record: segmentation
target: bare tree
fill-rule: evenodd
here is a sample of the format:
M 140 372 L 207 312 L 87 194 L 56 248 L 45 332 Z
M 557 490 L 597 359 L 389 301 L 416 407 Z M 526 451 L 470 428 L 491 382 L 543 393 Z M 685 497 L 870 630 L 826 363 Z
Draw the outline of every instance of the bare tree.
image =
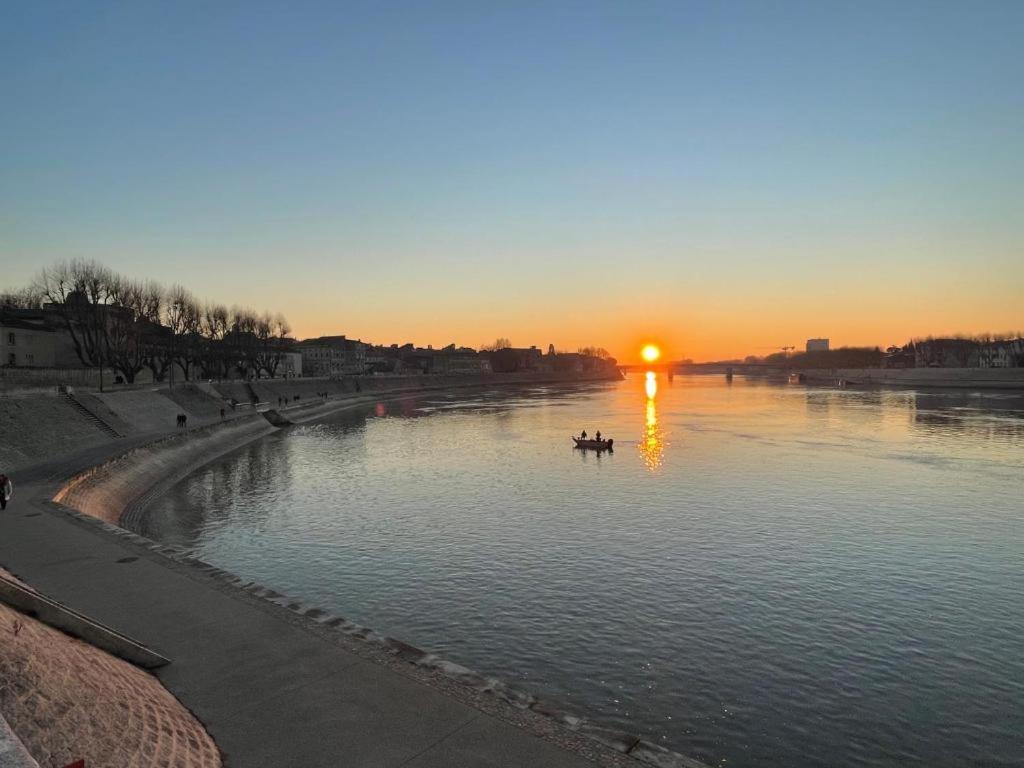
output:
M 258 369 L 263 371 L 271 378 L 275 378 L 285 351 L 286 339 L 291 330 L 284 316 L 280 314 L 272 317 L 269 313 L 265 313 L 256 320 L 255 331 L 258 343 Z
M 161 290 L 155 283 L 144 283 L 115 275 L 111 275 L 109 291 L 111 301 L 106 326 L 109 360 L 112 366 L 123 375 L 126 382 L 133 383 L 138 373 L 146 366 L 149 359 L 150 347 L 148 339 L 159 331 Z
M 202 310 L 201 334 L 204 339 L 203 367 L 204 375 L 219 378 L 224 378 L 228 372 L 229 366 L 226 344 L 226 338 L 230 328 L 229 310 L 223 305 L 217 304 L 207 304 Z
M 480 345 L 480 351 L 498 351 L 511 348 L 512 344 L 508 338 L 500 337 L 491 344 Z
M 225 339 L 227 347 L 226 351 L 229 357 L 230 363 L 243 377 L 258 376 L 260 371 L 258 359 L 259 351 L 257 333 L 258 318 L 252 309 L 235 306 L 230 310 L 229 331 Z
M 43 270 L 37 277 L 33 288 L 53 306 L 70 338 L 76 354 L 84 366 L 101 368 L 109 362 L 109 347 L 107 330 L 109 305 L 112 301 L 111 285 L 113 273 L 94 261 L 77 260 L 61 263 Z
M 180 285 L 173 285 L 169 290 L 160 292 L 160 302 L 159 321 L 151 327 L 147 339 L 149 346 L 147 365 L 153 373 L 154 379 L 162 382 L 175 364 L 179 364 L 188 379 L 188 365 L 185 360 L 184 352 L 187 342 L 186 338 L 198 317 L 198 306 L 191 294 Z
M 197 300 L 186 289 L 180 289 L 180 293 L 169 295 L 169 304 L 174 302 L 176 316 L 171 327 L 175 330 L 177 360 L 187 381 L 191 378 L 193 369 L 200 362 L 203 348 L 202 327 L 202 311 Z M 168 317 L 170 321 L 170 314 L 168 309 Z
M 131 383 L 145 366 L 151 370 L 155 381 L 163 381 L 176 364 L 180 366 L 187 380 L 198 367 L 205 375 L 223 378 L 236 369 L 240 374 L 276 376 L 286 348 L 290 329 L 283 315 L 257 314 L 249 309 L 213 304 L 200 305 L 188 290 L 177 284 L 166 290 L 156 282 L 142 282 L 126 278 L 93 261 L 78 260 L 59 263 L 41 271 L 30 287 L 19 291 L 0 292 L 0 308 L 39 308 L 47 301 L 56 312 L 80 361 L 87 367 L 112 367 Z
M 25 288 L 9 291 L 0 292 L 0 308 L 7 309 L 18 309 L 31 310 L 41 308 L 44 300 L 44 296 L 39 290 L 37 286 L 33 285 Z

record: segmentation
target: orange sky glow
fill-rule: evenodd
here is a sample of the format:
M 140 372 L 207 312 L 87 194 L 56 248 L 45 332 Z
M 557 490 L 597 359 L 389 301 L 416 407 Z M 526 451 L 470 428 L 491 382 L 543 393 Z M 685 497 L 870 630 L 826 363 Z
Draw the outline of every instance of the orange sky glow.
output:
M 678 301 L 670 296 L 617 295 L 603 301 L 600 312 L 524 297 L 520 301 L 448 303 L 424 313 L 418 302 L 381 311 L 357 306 L 343 312 L 304 304 L 287 313 L 298 338 L 338 332 L 375 343 L 456 344 L 476 347 L 505 336 L 516 346 L 555 347 L 569 352 L 583 346 L 602 346 L 623 363 L 641 363 L 641 350 L 646 343 L 658 344 L 664 361 L 688 358 L 700 361 L 768 355 L 790 345 L 802 350 L 807 338 L 829 337 L 833 346 L 886 346 L 929 335 L 1018 331 L 1024 324 L 1020 298 L 1014 285 L 980 285 L 974 290 L 967 279 L 959 289 L 950 288 L 937 302 L 930 290 L 907 285 L 877 285 L 867 291 L 856 288 L 847 292 L 738 293 L 734 296 L 692 297 L 681 291 Z

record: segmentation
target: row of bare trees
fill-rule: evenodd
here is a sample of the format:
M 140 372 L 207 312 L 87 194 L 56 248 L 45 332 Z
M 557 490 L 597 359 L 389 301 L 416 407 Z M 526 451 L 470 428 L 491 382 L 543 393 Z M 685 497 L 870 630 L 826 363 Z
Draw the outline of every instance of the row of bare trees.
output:
M 285 317 L 214 303 L 203 303 L 180 284 L 166 288 L 155 282 L 132 280 L 95 262 L 78 260 L 60 263 L 42 271 L 28 289 L 0 295 L 0 304 L 21 308 L 37 308 L 45 305 L 57 314 L 83 366 L 114 369 L 130 384 L 142 370 L 149 368 L 155 381 L 164 381 L 177 368 L 186 378 L 273 377 L 278 373 L 290 330 Z

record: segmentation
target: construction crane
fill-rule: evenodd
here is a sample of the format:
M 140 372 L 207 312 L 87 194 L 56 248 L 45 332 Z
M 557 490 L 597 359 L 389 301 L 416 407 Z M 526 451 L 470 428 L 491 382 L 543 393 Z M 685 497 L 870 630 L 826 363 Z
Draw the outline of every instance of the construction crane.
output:
M 782 351 L 788 355 L 788 354 L 797 348 L 794 346 L 776 346 L 772 347 L 758 347 L 757 349 L 761 350 L 765 350 Z

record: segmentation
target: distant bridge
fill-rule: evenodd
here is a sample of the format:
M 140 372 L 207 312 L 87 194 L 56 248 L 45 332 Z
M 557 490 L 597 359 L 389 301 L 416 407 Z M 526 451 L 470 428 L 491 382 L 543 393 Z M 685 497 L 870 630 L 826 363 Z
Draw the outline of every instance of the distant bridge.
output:
M 617 366 L 623 373 L 652 371 L 664 373 L 683 374 L 724 374 L 730 371 L 735 374 L 754 373 L 763 375 L 767 373 L 788 373 L 789 367 L 776 364 L 763 362 L 745 363 L 684 363 L 676 361 L 651 364 L 626 364 Z

